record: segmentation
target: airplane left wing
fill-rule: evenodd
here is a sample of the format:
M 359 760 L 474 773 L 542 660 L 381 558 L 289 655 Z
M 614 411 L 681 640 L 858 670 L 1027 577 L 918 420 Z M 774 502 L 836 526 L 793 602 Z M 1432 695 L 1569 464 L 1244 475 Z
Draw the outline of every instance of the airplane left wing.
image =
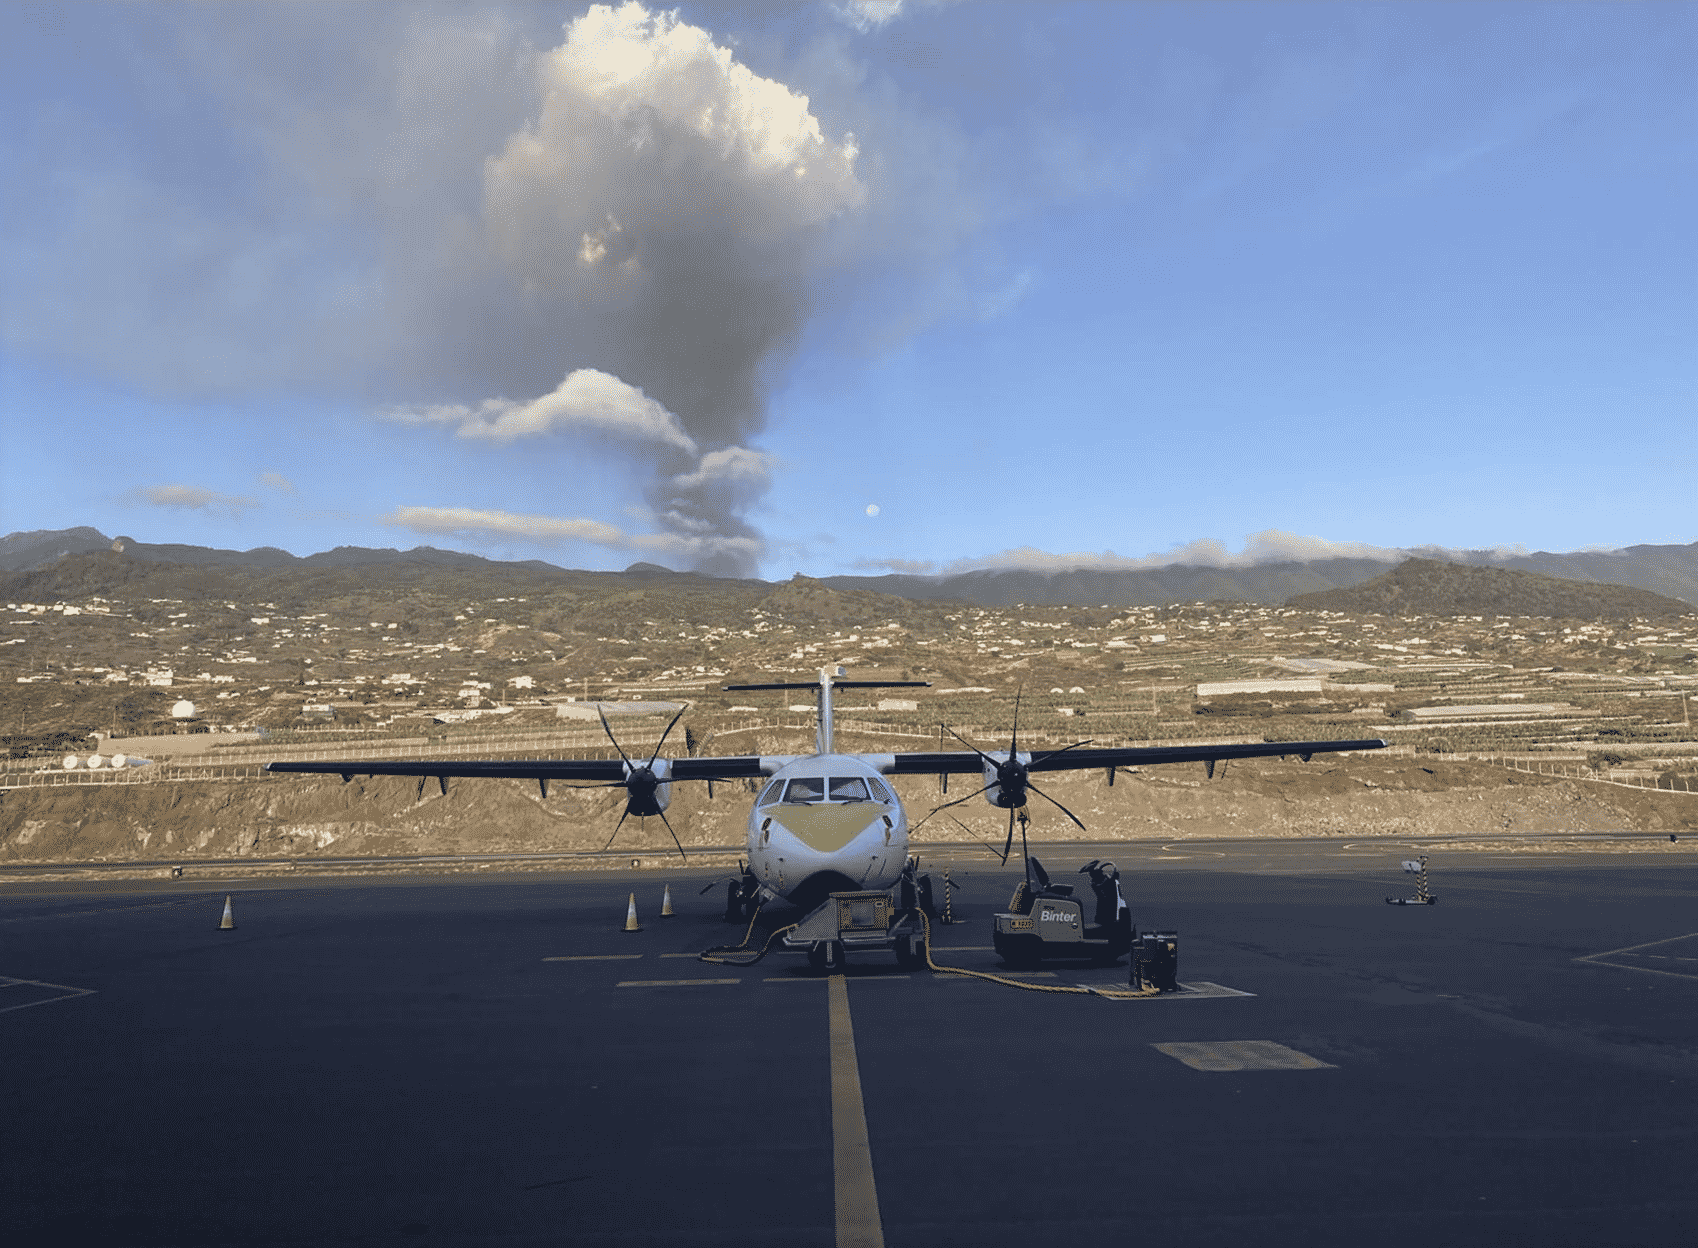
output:
M 609 759 L 563 760 L 538 759 L 528 760 L 363 760 L 357 759 L 299 762 L 276 762 L 267 764 L 266 771 L 285 773 L 336 774 L 350 780 L 354 776 L 404 776 L 442 778 L 494 778 L 619 783 L 628 778 L 627 764 L 619 758 Z M 667 780 L 726 780 L 764 776 L 758 755 L 663 760 Z

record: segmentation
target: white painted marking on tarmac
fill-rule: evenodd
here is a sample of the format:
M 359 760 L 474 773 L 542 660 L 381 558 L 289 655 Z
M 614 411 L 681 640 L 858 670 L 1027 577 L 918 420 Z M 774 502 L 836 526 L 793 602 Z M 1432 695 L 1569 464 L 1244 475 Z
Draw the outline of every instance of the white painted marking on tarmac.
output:
M 1608 959 L 1629 956 L 1667 960 L 1694 961 L 1698 960 L 1677 955 L 1649 954 L 1641 951 L 1698 937 L 1698 932 L 1682 935 L 1577 957 L 1574 961 L 1594 965 L 1693 980 L 1698 978 L 1698 974 L 1686 971 L 1666 970 L 1617 961 L 1604 961 Z
M 696 978 L 694 979 L 683 979 L 624 981 L 619 982 L 614 986 L 622 988 L 671 987 L 713 985 L 730 985 L 742 983 L 739 978 Z
M 837 973 L 828 980 L 828 1007 L 835 1192 L 836 1248 L 884 1248 L 883 1236 L 845 977 Z
M 10 989 L 26 989 L 30 988 L 51 990 L 55 994 L 30 1001 L 22 1001 L 16 1004 L 0 1004 L 0 1012 L 8 1012 L 69 999 L 85 995 L 93 995 L 97 990 L 60 985 L 31 980 L 0 976 L 0 992 Z M 0 1002 L 4 1001 L 5 997 L 0 997 Z
M 1258 995 L 1205 981 L 1193 983 L 1180 983 L 1178 992 L 1166 992 L 1150 995 L 1128 993 L 1124 996 L 1116 996 L 1110 999 L 1121 1000 L 1160 1001 L 1178 1001 L 1229 998 L 1249 998 Z M 1078 986 L 1101 990 L 1101 985 L 1082 983 Z
M 1250 1070 L 1290 1070 L 1331 1069 L 1336 1067 L 1311 1056 L 1278 1043 L 1264 1040 L 1179 1042 L 1155 1043 L 1152 1047 L 1196 1070 L 1208 1072 L 1221 1072 Z
M 541 960 L 548 962 L 612 961 L 633 960 L 639 959 L 644 955 L 640 953 L 626 953 L 622 954 L 566 955 L 545 957 Z
M 1195 983 L 1181 983 L 1179 992 L 1134 992 L 1129 988 L 1105 988 L 1093 983 L 1082 983 L 1079 988 L 1088 988 L 1111 1002 L 1194 1002 L 1224 997 L 1255 997 L 1255 993 L 1231 988 L 1204 980 L 1200 980 Z
M 665 952 L 658 955 L 661 958 L 698 958 L 699 954 L 693 953 Z

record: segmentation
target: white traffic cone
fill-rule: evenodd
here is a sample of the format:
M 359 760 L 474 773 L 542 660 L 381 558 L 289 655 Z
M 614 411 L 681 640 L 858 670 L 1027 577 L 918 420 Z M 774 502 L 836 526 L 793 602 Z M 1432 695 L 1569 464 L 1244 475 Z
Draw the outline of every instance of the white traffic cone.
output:
M 669 883 L 664 887 L 663 898 L 663 902 L 659 917 L 674 917 L 674 911 L 672 907 Z
M 235 924 L 233 919 L 232 902 L 231 896 L 227 894 L 220 924 L 218 930 L 235 930 Z
M 629 932 L 637 932 L 642 930 L 638 920 L 634 891 L 629 897 L 627 914 L 624 931 Z

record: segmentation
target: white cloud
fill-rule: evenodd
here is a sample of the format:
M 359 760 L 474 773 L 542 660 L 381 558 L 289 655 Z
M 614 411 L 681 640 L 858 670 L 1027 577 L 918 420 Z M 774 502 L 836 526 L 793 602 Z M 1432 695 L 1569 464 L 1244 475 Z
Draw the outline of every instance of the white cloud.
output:
M 910 575 L 926 575 L 934 573 L 937 569 L 935 561 L 897 558 L 865 558 L 855 560 L 851 565 L 855 570 L 876 573 L 894 573 Z
M 740 446 L 733 446 L 710 452 L 703 456 L 695 469 L 672 477 L 671 488 L 682 494 L 700 497 L 713 496 L 726 510 L 743 505 L 766 491 L 770 484 L 771 472 L 778 462 L 775 456 Z
M 292 494 L 296 492 L 296 485 L 280 472 L 268 471 L 261 474 L 259 479 L 262 484 L 283 493 Z
M 1296 562 L 1341 558 L 1356 558 L 1395 562 L 1418 552 L 1354 542 L 1336 542 L 1318 537 L 1297 535 L 1277 530 L 1267 530 L 1249 535 L 1240 550 L 1232 553 L 1223 542 L 1210 538 L 1199 539 L 1159 552 L 1136 557 L 1122 556 L 1112 551 L 1054 553 L 1031 547 L 1012 548 L 992 555 L 953 561 L 941 570 L 947 574 L 986 569 L 1019 569 L 1043 572 L 1075 570 L 1135 570 L 1170 566 L 1245 567 L 1277 562 Z
M 672 447 L 692 457 L 698 453 L 695 441 L 685 432 L 677 417 L 637 388 L 608 373 L 596 369 L 580 368 L 569 373 L 555 390 L 534 400 L 487 399 L 476 405 L 438 405 L 414 408 L 395 408 L 383 413 L 387 419 L 406 424 L 455 424 L 460 437 L 484 439 L 504 443 L 523 438 L 570 431 L 592 432 L 640 443 Z
M 762 544 L 758 538 L 706 533 L 631 534 L 613 525 L 592 519 L 518 514 L 499 510 L 443 507 L 399 506 L 382 518 L 382 523 L 422 534 L 453 536 L 473 541 L 501 538 L 520 539 L 544 545 L 579 543 L 641 554 L 650 559 L 688 567 L 712 566 L 721 563 L 743 566 L 757 558 Z
M 900 16 L 904 8 L 904 0 L 845 0 L 832 6 L 835 14 L 843 21 L 861 33 L 880 29 Z
M 180 484 L 141 487 L 132 493 L 132 497 L 149 505 L 187 510 L 201 510 L 216 514 L 239 515 L 242 511 L 260 506 L 256 500 L 250 497 L 228 495 L 203 487 Z

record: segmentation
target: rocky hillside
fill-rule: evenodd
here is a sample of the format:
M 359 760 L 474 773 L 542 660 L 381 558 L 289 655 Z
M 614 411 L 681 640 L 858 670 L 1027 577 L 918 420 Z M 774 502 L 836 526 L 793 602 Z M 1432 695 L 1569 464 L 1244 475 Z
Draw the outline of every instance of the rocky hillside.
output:
M 1628 586 L 1592 584 L 1508 569 L 1477 567 L 1426 559 L 1410 559 L 1383 575 L 1351 587 L 1293 596 L 1286 605 L 1300 609 L 1392 615 L 1452 616 L 1475 615 L 1556 617 L 1591 620 L 1675 616 L 1696 610 L 1682 601 Z
M 0 792 L 0 863 L 151 861 L 600 850 L 618 820 L 621 794 L 557 787 L 544 802 L 528 781 L 451 781 L 445 798 L 434 783 L 397 778 L 272 777 L 268 779 L 28 789 Z M 1231 764 L 1206 781 L 1200 768 L 1173 766 L 1122 774 L 1111 790 L 1100 773 L 1060 774 L 1045 780 L 1046 789 L 1081 817 L 1089 831 L 1083 835 L 1057 813 L 1034 808 L 1033 836 L 1041 840 L 1336 836 L 1517 836 L 1605 831 L 1686 832 L 1698 825 L 1698 796 L 1512 773 L 1486 764 L 1354 756 L 1334 763 L 1267 760 Z M 740 845 L 751 796 L 741 785 L 726 784 L 709 800 L 703 785 L 680 786 L 668 815 L 686 847 Z M 932 820 L 914 838 L 915 850 L 931 858 L 977 859 L 1002 838 L 1004 816 L 977 802 L 956 809 L 960 824 Z M 646 855 L 670 851 L 671 841 L 659 820 L 627 820 L 613 847 Z M 896 783 L 915 821 L 942 798 L 932 778 L 901 778 Z

